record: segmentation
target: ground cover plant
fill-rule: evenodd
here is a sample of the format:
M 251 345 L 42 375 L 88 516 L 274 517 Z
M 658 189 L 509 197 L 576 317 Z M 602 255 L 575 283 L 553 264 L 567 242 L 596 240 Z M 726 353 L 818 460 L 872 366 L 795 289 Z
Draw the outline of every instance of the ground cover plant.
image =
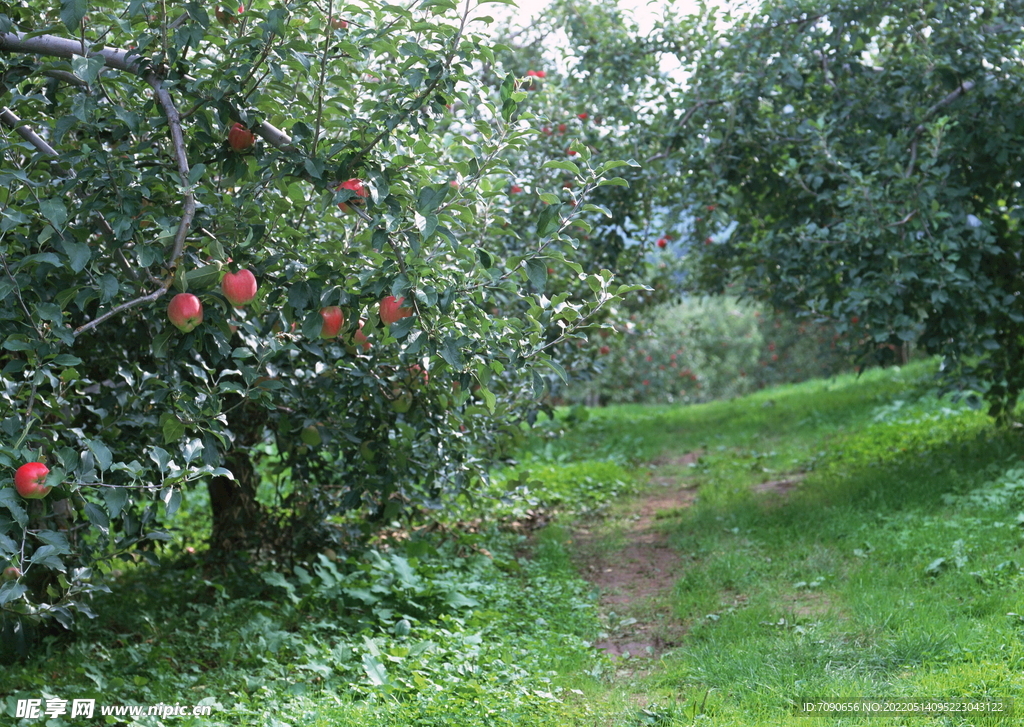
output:
M 624 405 L 593 410 L 565 409 L 522 448 L 514 473 L 494 477 L 530 486 L 535 509 L 563 516 L 530 538 L 493 525 L 521 521 L 524 513 L 488 498 L 470 527 L 416 528 L 360 556 L 325 552 L 304 564 L 263 574 L 204 571 L 203 560 L 183 550 L 161 574 L 143 563 L 114 574 L 115 595 L 75 639 L 48 639 L 28 663 L 7 667 L 3 706 L 13 716 L 18 698 L 100 696 L 115 704 L 210 704 L 213 716 L 173 724 L 413 725 L 836 724 L 836 715 L 800 712 L 802 702 L 862 699 L 1012 701 L 1023 695 L 1024 631 L 1019 598 L 1024 486 L 1024 446 L 1015 430 L 999 429 L 967 400 L 957 403 L 931 395 L 934 360 L 771 389 L 743 398 L 688 407 Z M 633 519 L 648 474 L 697 493 L 691 505 L 657 513 L 656 526 L 680 557 L 680 571 L 669 574 L 664 606 L 683 633 L 678 643 L 654 656 L 613 660 L 593 647 L 613 631 L 628 633 L 644 615 L 641 609 L 603 612 L 592 587 L 580 578 L 580 526 L 603 534 Z M 1003 714 L 843 715 L 844 724 L 925 725 L 1010 724 Z M 757 491 L 758 484 L 793 479 L 794 489 Z M 579 510 L 565 504 L 574 487 L 582 487 Z M 145 716 L 131 724 L 172 724 Z M 676 455 L 698 452 L 687 465 Z M 49 724 L 75 724 L 57 716 Z

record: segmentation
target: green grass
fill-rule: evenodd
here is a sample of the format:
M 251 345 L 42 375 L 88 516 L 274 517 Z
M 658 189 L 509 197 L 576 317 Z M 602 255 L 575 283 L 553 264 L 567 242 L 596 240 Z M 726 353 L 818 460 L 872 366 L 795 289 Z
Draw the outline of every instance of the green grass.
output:
M 1024 710 L 1024 527 L 1024 440 L 1018 430 L 997 430 L 982 413 L 929 395 L 931 362 L 912 366 L 783 387 L 732 401 L 685 407 L 618 406 L 595 411 L 573 410 L 541 428 L 514 466 L 496 472 L 488 496 L 461 504 L 448 518 L 473 520 L 472 532 L 452 530 L 381 545 L 377 551 L 308 563 L 276 573 L 212 572 L 196 556 L 168 551 L 166 568 L 126 567 L 110 594 L 93 604 L 100 616 L 74 633 L 50 636 L 37 643 L 28 662 L 6 668 L 0 703 L 13 724 L 77 725 L 82 719 L 14 720 L 16 699 L 93 697 L 106 704 L 211 704 L 211 718 L 141 718 L 134 725 L 208 725 L 617 727 L 621 725 L 823 726 L 828 725 L 1015 725 L 1004 715 L 805 713 L 804 702 L 1010 700 Z M 571 517 L 585 517 L 596 532 L 609 505 L 621 513 L 649 471 L 698 486 L 695 506 L 662 513 L 658 522 L 683 557 L 684 572 L 661 607 L 686 627 L 680 646 L 656 660 L 613 663 L 588 646 L 609 623 L 597 613 L 595 594 L 573 569 Z M 493 527 L 494 519 L 519 520 L 538 511 L 563 515 L 528 541 Z M 755 493 L 752 484 L 797 478 L 800 485 L 784 495 Z M 615 548 L 615 518 L 607 518 L 608 548 Z M 692 450 L 702 454 L 691 466 L 679 458 Z
M 664 657 L 653 675 L 638 683 L 609 687 L 612 692 L 626 688 L 665 706 L 651 711 L 664 724 L 691 724 L 703 711 L 704 723 L 719 725 L 917 725 L 1016 724 L 1004 715 L 953 714 L 807 714 L 798 708 L 804 702 L 868 699 L 914 701 L 1014 701 L 1024 708 L 1024 619 L 1021 599 L 1024 487 L 1018 487 L 1024 443 L 1018 431 L 997 431 L 980 412 L 927 396 L 925 363 L 902 370 L 877 370 L 857 380 L 847 377 L 775 389 L 748 398 L 679 410 L 624 407 L 599 414 L 611 432 L 627 420 L 663 458 L 697 449 L 705 452 L 689 476 L 701 484 L 696 506 L 675 512 L 669 524 L 672 541 L 688 561 L 670 604 L 689 630 L 682 646 Z M 805 476 L 797 489 L 785 496 L 754 494 L 750 484 L 797 475 Z

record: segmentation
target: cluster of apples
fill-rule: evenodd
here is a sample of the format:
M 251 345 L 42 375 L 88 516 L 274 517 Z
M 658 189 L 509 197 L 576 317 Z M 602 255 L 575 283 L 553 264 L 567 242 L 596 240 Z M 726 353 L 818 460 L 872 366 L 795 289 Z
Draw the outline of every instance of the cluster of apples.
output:
M 167 315 L 171 323 L 184 333 L 191 332 L 203 322 L 203 304 L 196 295 L 189 293 L 181 293 L 174 296 L 168 306 Z M 254 274 L 247 268 L 234 273 L 229 272 L 224 275 L 221 285 L 223 295 L 234 307 L 241 308 L 251 303 L 256 297 L 258 286 Z M 379 302 L 379 315 L 382 323 L 389 325 L 412 315 L 412 308 L 404 305 L 405 297 L 386 296 Z M 344 313 L 339 306 L 326 306 L 319 311 L 323 322 L 320 337 L 326 339 L 333 339 L 339 335 L 345 321 Z M 369 339 L 361 331 L 365 321 L 359 321 L 359 328 L 354 335 L 355 342 L 366 350 L 370 349 Z

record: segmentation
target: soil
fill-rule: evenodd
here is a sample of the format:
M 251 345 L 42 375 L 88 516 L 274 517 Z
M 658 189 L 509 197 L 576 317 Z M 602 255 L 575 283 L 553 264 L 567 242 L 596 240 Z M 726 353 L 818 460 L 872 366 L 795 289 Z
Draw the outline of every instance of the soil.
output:
M 685 630 L 681 622 L 671 613 L 666 596 L 681 575 L 682 561 L 679 552 L 670 545 L 666 530 L 658 524 L 659 517 L 692 505 L 696 497 L 695 485 L 678 476 L 651 478 L 655 486 L 631 502 L 628 513 L 624 516 L 578 528 L 574 531 L 575 560 L 582 575 L 598 589 L 600 609 L 607 621 L 607 635 L 593 645 L 617 658 L 657 656 L 679 644 Z M 656 463 L 666 469 L 684 467 L 697 461 L 701 453 L 694 452 L 673 460 Z
M 606 623 L 606 633 L 592 645 L 618 659 L 658 656 L 680 644 L 686 630 L 685 625 L 671 610 L 670 592 L 683 573 L 684 559 L 670 543 L 667 519 L 680 510 L 692 506 L 697 497 L 697 484 L 687 474 L 690 465 L 695 464 L 703 452 L 697 451 L 678 457 L 652 462 L 651 488 L 624 504 L 626 509 L 604 519 L 580 524 L 573 533 L 574 560 L 581 574 L 598 589 L 600 611 Z M 804 473 L 795 473 L 786 478 L 767 481 L 752 486 L 753 491 L 762 495 L 764 506 L 780 505 L 804 477 Z M 794 617 L 814 617 L 829 606 L 816 593 L 802 592 L 787 603 Z M 737 595 L 737 604 L 745 599 Z

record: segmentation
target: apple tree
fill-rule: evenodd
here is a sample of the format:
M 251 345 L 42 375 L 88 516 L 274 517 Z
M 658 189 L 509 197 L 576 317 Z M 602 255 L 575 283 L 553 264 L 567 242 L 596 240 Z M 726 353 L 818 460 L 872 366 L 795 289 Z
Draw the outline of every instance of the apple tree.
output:
M 613 282 L 614 266 L 576 263 L 571 231 L 586 228 L 587 198 L 617 165 L 615 159 L 589 164 L 590 150 L 579 146 L 578 197 L 554 200 L 510 243 L 519 198 L 509 195 L 514 163 L 537 139 L 519 72 L 498 59 L 485 31 L 486 6 L 474 1 L 437 0 L 405 7 L 372 0 L 232 4 L 11 0 L 0 15 L 0 557 L 19 574 L 0 587 L 2 612 L 71 625 L 115 559 L 158 561 L 185 491 L 206 488 L 212 509 L 211 554 L 244 553 L 275 559 L 334 544 L 345 547 L 411 509 L 427 513 L 480 483 L 486 464 L 539 405 L 549 374 L 561 372 L 558 342 L 600 317 L 633 288 Z M 11 485 L 15 469 L 33 460 L 49 465 L 47 498 L 25 501 Z M 573 288 L 545 294 L 541 272 L 556 266 L 576 276 Z
M 707 290 L 729 287 L 782 308 L 802 310 L 863 341 L 865 355 L 896 350 L 912 340 L 928 352 L 942 355 L 949 388 L 984 392 L 992 415 L 1006 421 L 1024 388 L 1024 310 L 1020 228 L 1024 138 L 1024 64 L 1021 57 L 1024 10 L 1019 3 L 992 0 L 901 5 L 879 2 L 769 0 L 750 13 L 728 15 L 709 9 L 679 25 L 679 42 L 687 46 L 684 140 L 679 148 L 692 210 L 715 209 L 695 231 L 699 283 Z

